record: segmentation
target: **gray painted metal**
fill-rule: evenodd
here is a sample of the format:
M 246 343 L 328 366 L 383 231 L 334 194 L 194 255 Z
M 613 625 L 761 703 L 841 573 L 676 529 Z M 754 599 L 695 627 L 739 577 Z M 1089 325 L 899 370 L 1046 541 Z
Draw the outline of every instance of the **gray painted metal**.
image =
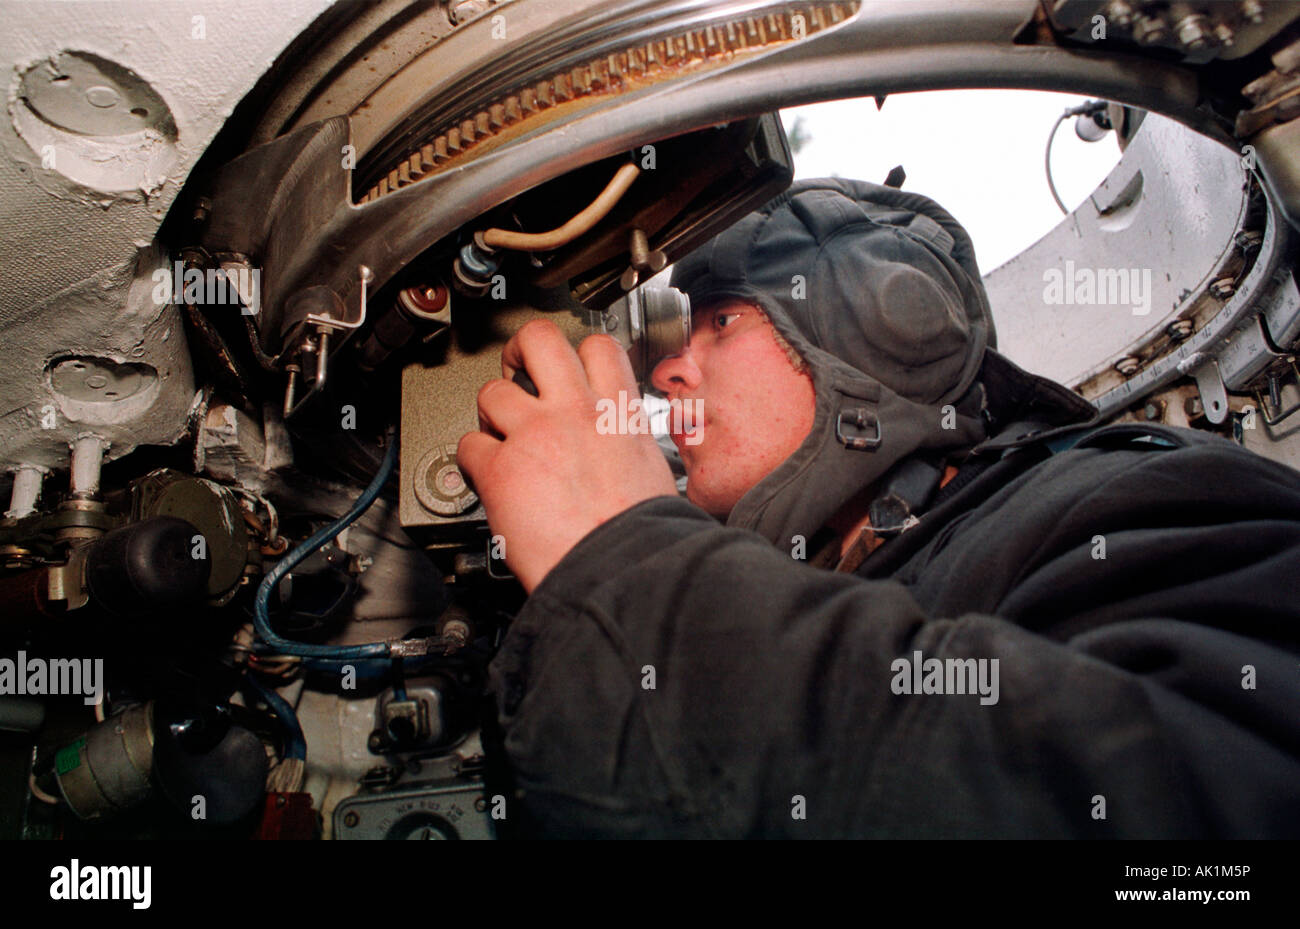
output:
M 123 456 L 139 444 L 169 444 L 182 434 L 195 395 L 189 357 L 176 306 L 150 300 L 150 275 L 164 260 L 152 244 L 161 222 L 197 161 L 240 101 L 283 49 L 331 4 L 328 0 L 227 0 L 212 7 L 124 0 L 114 3 L 6 2 L 0 56 L 9 71 L 7 118 L 0 120 L 0 222 L 6 244 L 0 255 L 0 472 L 25 464 L 67 469 L 70 441 L 87 429 L 106 439 L 109 459 Z M 60 398 L 52 388 L 46 363 L 67 354 L 148 365 L 161 378 L 149 404 L 96 403 L 87 410 Z M 39 88 L 31 105 L 23 100 Z
M 1203 291 L 1230 254 L 1246 208 L 1246 173 L 1236 152 L 1168 119 L 1153 115 L 1145 119 L 1116 167 L 1091 196 L 1042 239 L 984 277 L 998 334 L 999 350 L 1025 368 L 1073 387 L 1111 366 L 1133 346 L 1157 335 Z M 1097 285 L 1092 303 L 1057 300 L 1050 284 L 1062 278 L 1066 297 L 1072 298 L 1087 274 Z M 1135 290 L 1144 291 L 1142 301 L 1133 299 Z
M 1234 293 L 1217 313 L 1199 329 L 1176 347 L 1121 384 L 1094 400 L 1104 416 L 1120 410 L 1153 391 L 1185 375 L 1196 377 L 1204 395 L 1208 387 L 1213 398 L 1219 398 L 1220 389 L 1207 379 L 1203 369 L 1210 362 L 1225 359 L 1235 373 L 1245 365 L 1228 352 L 1242 335 L 1258 324 L 1253 321 L 1264 309 L 1263 299 L 1276 287 L 1291 257 L 1292 230 L 1276 205 L 1270 203 L 1259 256 Z M 1228 385 L 1238 390 L 1246 385 L 1235 381 Z

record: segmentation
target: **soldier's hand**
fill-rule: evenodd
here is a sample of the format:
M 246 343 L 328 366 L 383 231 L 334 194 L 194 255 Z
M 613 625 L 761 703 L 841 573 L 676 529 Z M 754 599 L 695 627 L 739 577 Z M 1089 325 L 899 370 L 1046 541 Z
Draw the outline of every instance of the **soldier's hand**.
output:
M 502 352 L 503 379 L 490 381 L 478 392 L 479 429 L 460 438 L 457 461 L 483 502 L 492 531 L 504 537 L 505 561 L 529 593 L 584 536 L 602 523 L 645 499 L 677 493 L 671 471 L 651 434 L 598 428 L 601 407 L 640 399 L 640 393 L 627 356 L 615 340 L 602 334 L 588 337 L 575 352 L 558 327 L 547 319 L 528 322 L 509 340 Z M 524 368 L 538 389 L 535 397 L 509 379 Z M 606 415 L 603 424 L 617 418 Z

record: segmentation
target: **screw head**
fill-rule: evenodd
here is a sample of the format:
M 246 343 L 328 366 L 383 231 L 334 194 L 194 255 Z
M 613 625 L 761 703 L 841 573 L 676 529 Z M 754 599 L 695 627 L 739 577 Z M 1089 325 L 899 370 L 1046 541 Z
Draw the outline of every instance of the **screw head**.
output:
M 1257 230 L 1246 230 L 1237 234 L 1234 241 L 1238 248 L 1245 252 L 1251 251 L 1255 248 L 1259 247 L 1262 242 L 1263 234 Z
M 1169 36 L 1169 31 L 1165 22 L 1159 17 L 1147 15 L 1139 15 L 1134 22 L 1133 36 L 1140 44 L 1151 45 L 1165 41 Z
M 1203 16 L 1192 14 L 1180 21 L 1177 27 L 1177 33 L 1179 41 L 1190 50 L 1198 50 L 1207 46 L 1211 37 L 1207 29 L 1208 23 Z
M 1116 25 L 1122 28 L 1126 28 L 1132 24 L 1134 9 L 1124 0 L 1115 0 L 1106 8 L 1106 15 L 1109 20 Z
M 454 25 L 459 25 L 464 23 L 486 10 L 491 5 L 490 0 L 463 0 L 465 1 L 454 5 L 450 11 L 450 17 Z
M 360 823 L 360 816 L 354 811 L 348 811 L 344 817 L 344 825 L 349 828 L 354 828 Z

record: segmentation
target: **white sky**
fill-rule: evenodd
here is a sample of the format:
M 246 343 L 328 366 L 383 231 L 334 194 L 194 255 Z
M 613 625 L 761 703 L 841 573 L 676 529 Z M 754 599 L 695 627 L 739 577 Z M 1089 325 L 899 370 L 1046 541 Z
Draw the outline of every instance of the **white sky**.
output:
M 827 102 L 780 111 L 788 134 L 799 115 L 811 140 L 795 158 L 796 179 L 838 176 L 882 183 L 892 166 L 902 164 L 908 176 L 902 188 L 936 199 L 966 227 L 973 239 L 981 272 L 987 273 L 1045 235 L 1064 218 L 1049 194 L 1043 166 L 1044 149 L 1053 123 L 1064 109 L 1085 101 L 1085 97 L 1033 91 L 961 90 L 891 95 L 878 113 L 874 98 Z M 1096 143 L 1086 143 L 1075 136 L 1073 116 L 1062 123 L 1054 141 L 1052 164 L 1056 187 L 1068 210 L 1076 208 L 1109 172 L 1121 155 L 1112 132 Z

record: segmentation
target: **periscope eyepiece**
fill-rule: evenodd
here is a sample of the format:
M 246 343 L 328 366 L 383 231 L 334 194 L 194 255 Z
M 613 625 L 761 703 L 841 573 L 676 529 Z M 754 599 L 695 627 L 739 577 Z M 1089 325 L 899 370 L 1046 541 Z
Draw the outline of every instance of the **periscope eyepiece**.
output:
M 634 289 L 611 305 L 606 312 L 606 332 L 616 338 L 628 353 L 637 381 L 647 388 L 651 374 L 660 361 L 685 349 L 691 338 L 691 310 L 689 298 L 684 292 L 672 287 L 643 285 Z
M 613 336 L 628 354 L 635 377 L 644 390 L 651 392 L 650 377 L 660 361 L 685 349 L 691 339 L 691 308 L 688 296 L 678 289 L 666 286 L 641 285 L 614 302 L 590 325 L 590 331 Z M 539 394 L 528 372 L 520 370 L 513 377 L 514 382 L 533 395 Z

